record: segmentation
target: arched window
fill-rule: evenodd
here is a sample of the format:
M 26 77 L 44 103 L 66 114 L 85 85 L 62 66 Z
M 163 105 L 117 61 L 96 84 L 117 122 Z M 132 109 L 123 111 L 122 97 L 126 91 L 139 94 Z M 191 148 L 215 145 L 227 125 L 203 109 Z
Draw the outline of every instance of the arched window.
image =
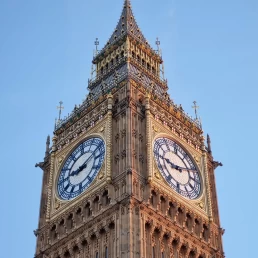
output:
M 99 254 L 100 253 L 96 252 L 96 258 L 99 258 Z
M 71 213 L 67 218 L 66 224 L 66 228 L 68 229 L 72 229 L 74 225 L 73 218 L 73 214 Z
M 161 258 L 165 258 L 164 252 L 162 252 L 161 257 Z
M 153 245 L 152 252 L 152 258 L 155 258 L 155 247 Z

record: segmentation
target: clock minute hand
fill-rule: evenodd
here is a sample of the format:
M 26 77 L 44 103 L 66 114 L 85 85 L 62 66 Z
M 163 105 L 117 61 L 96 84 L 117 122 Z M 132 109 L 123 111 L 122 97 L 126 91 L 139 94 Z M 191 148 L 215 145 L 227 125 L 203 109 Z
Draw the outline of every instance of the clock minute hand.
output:
M 195 169 L 190 169 L 182 167 L 178 167 L 180 166 L 177 167 L 181 170 L 196 171 L 194 172 L 198 171 Z

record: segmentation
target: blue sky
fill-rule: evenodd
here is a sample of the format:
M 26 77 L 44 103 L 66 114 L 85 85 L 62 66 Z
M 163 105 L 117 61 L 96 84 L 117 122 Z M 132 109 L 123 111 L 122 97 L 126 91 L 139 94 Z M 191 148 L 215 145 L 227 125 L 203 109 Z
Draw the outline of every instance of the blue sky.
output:
M 205 133 L 210 133 L 214 158 L 225 165 L 216 170 L 218 196 L 222 227 L 226 229 L 224 237 L 224 247 L 227 258 L 257 257 L 255 249 L 258 229 L 257 211 L 257 143 L 258 49 L 258 0 L 219 0 L 215 1 L 199 0 L 162 0 L 158 1 L 140 0 L 132 0 L 133 8 L 137 21 L 145 36 L 155 49 L 156 36 L 160 38 L 165 66 L 165 73 L 169 83 L 169 92 L 176 104 L 182 104 L 186 112 L 193 115 L 192 102 L 197 100 Z M 100 41 L 100 47 L 104 45 L 113 31 L 120 15 L 123 0 L 72 0 L 22 0 L 0 0 L 0 75 L 1 153 L 1 187 L 3 204 L 0 215 L 0 229 L 1 256 L 10 258 L 23 257 L 33 257 L 35 249 L 35 239 L 33 231 L 37 226 L 41 186 L 42 172 L 34 167 L 36 162 L 42 161 L 44 154 L 46 137 L 53 132 L 55 117 L 59 116 L 56 107 L 61 99 L 65 104 L 64 114 L 70 113 L 75 104 L 80 104 L 86 95 L 87 81 L 90 76 L 92 53 L 96 36 Z

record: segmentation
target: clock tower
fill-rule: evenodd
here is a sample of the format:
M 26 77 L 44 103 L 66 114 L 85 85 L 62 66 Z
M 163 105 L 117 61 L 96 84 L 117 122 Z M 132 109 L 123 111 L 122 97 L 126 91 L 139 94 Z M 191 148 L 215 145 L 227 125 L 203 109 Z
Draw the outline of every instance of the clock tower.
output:
M 222 243 L 223 231 L 220 226 L 214 171 L 220 163 L 213 160 L 210 138 L 206 141 L 199 121 L 188 116 L 181 107 L 173 102 L 167 92 L 167 81 L 162 78 L 160 70 L 163 62 L 159 52 L 152 49 L 136 23 L 129 0 L 125 0 L 121 16 L 112 35 L 102 50 L 97 52 L 93 60 L 95 75 L 88 83 L 89 94 L 86 100 L 72 111 L 66 119 L 57 122 L 52 140 L 52 147 L 48 136 L 44 161 L 37 164 L 43 171 L 43 179 L 38 229 L 34 231 L 37 237 L 36 258 L 190 258 L 224 258 Z

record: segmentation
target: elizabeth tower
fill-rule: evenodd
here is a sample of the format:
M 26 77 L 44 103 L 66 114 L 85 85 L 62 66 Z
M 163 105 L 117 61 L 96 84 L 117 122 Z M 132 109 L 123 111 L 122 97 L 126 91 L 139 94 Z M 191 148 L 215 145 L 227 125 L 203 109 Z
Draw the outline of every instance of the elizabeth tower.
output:
M 89 93 L 87 99 L 72 111 L 68 118 L 57 122 L 51 144 L 48 136 L 44 161 L 36 165 L 44 171 L 38 229 L 34 231 L 37 237 L 36 258 L 193 258 L 224 258 L 222 243 L 223 231 L 220 226 L 214 171 L 219 163 L 213 160 L 209 137 L 205 143 L 202 129 L 199 121 L 188 116 L 181 107 L 174 104 L 167 92 L 167 81 L 162 78 L 162 59 L 159 52 L 152 49 L 136 23 L 129 0 L 125 0 L 121 16 L 113 34 L 102 50 L 97 52 L 93 59 L 95 74 L 88 84 Z

